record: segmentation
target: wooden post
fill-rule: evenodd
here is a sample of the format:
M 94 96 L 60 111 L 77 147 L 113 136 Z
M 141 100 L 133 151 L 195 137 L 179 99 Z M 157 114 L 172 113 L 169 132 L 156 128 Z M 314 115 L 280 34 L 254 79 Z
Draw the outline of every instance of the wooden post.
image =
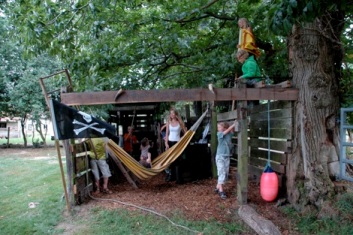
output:
M 59 164 L 61 175 L 63 186 L 65 197 L 67 208 L 69 212 L 71 210 L 71 206 L 69 201 L 68 192 L 66 186 L 65 176 L 63 168 L 61 155 L 59 143 L 59 140 L 55 140 L 55 144 L 57 151 Z
M 243 205 L 247 204 L 248 184 L 248 157 L 249 159 L 248 152 L 248 148 L 247 115 L 247 101 L 237 101 L 237 114 L 239 126 L 238 139 L 238 155 L 237 178 L 237 199 L 238 205 Z
M 217 169 L 215 160 L 217 148 L 217 113 L 214 106 L 214 101 L 211 101 L 210 103 L 211 115 L 211 154 L 212 170 L 212 174 L 215 179 L 217 176 Z
M 107 148 L 108 153 L 110 153 L 113 157 L 112 158 L 125 177 L 130 184 L 136 189 L 138 188 L 135 182 L 132 178 L 129 173 L 125 168 L 120 160 L 115 156 L 114 157 L 114 153 L 108 149 Z
M 185 117 L 188 122 L 190 119 L 190 105 L 188 104 L 186 105 L 185 106 Z
M 70 205 L 71 209 L 75 204 L 75 200 L 74 184 L 74 166 L 73 157 L 70 146 L 70 140 L 63 140 L 63 144 L 65 151 L 66 159 L 67 179 L 67 187 L 68 201 Z

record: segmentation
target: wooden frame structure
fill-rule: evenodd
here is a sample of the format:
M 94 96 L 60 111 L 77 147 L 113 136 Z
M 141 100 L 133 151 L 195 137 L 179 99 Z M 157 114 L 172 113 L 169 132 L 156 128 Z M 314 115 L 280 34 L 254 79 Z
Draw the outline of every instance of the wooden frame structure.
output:
M 238 134 L 238 162 L 237 185 L 238 204 L 243 205 L 247 204 L 248 181 L 248 163 L 249 159 L 248 148 L 247 117 L 247 101 L 254 100 L 271 100 L 294 101 L 298 99 L 298 89 L 290 88 L 283 88 L 281 85 L 261 88 L 215 88 L 211 90 L 202 88 L 196 89 L 178 89 L 156 90 L 130 90 L 121 92 L 121 90 L 117 91 L 86 92 L 82 93 L 61 93 L 61 101 L 65 104 L 70 106 L 79 105 L 123 104 L 143 103 L 152 102 L 194 101 L 211 101 L 213 105 L 215 101 L 237 101 L 237 115 L 240 128 Z M 216 146 L 212 140 L 211 151 L 214 155 Z M 213 126 L 217 123 L 217 118 L 212 118 Z M 215 139 L 217 137 L 212 133 L 211 138 Z M 215 114 L 213 110 L 211 114 Z
M 239 124 L 238 141 L 238 159 L 237 186 L 238 204 L 243 205 L 247 204 L 248 180 L 248 165 L 249 161 L 248 144 L 247 119 L 247 101 L 254 100 L 271 100 L 294 101 L 298 99 L 298 89 L 288 88 L 291 85 L 289 81 L 269 86 L 266 86 L 261 82 L 253 88 L 213 88 L 211 83 L 208 89 L 201 88 L 195 89 L 177 89 L 155 90 L 134 90 L 124 91 L 121 89 L 117 91 L 86 92 L 80 93 L 73 92 L 71 80 L 68 70 L 66 69 L 53 74 L 39 79 L 40 84 L 46 101 L 49 107 L 49 95 L 60 91 L 61 102 L 70 106 L 113 104 L 126 104 L 158 102 L 191 101 L 207 101 L 211 102 L 212 120 L 212 126 L 215 127 L 217 122 L 217 114 L 214 108 L 214 101 L 230 101 L 237 102 L 236 116 Z M 65 147 L 68 184 L 66 188 L 58 140 L 56 140 L 56 144 L 62 177 L 63 184 L 68 210 L 75 204 L 75 198 L 73 194 L 74 185 L 72 180 L 74 175 L 74 167 L 70 157 L 74 153 L 71 149 L 74 143 L 69 144 L 69 140 L 63 140 L 64 149 Z M 68 86 L 63 89 L 57 89 L 53 91 L 47 91 L 44 83 L 44 79 L 57 75 L 64 72 L 68 80 Z M 212 131 L 211 136 L 211 148 L 212 158 L 214 158 L 216 146 L 216 131 Z M 117 163 L 119 167 L 123 172 L 125 176 L 129 176 L 121 164 Z M 130 177 L 126 178 L 131 181 Z

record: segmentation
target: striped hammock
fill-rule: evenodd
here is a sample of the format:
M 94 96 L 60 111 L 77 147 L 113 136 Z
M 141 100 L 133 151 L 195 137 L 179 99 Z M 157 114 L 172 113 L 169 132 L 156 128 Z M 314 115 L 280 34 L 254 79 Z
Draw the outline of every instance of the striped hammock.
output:
M 191 140 L 194 135 L 196 130 L 199 126 L 203 119 L 207 115 L 208 110 L 206 110 L 197 121 L 184 135 L 177 144 L 167 150 L 160 155 L 152 161 L 152 167 L 147 169 L 131 156 L 122 148 L 113 141 L 111 139 L 107 144 L 107 150 L 111 157 L 119 159 L 132 173 L 142 180 L 147 180 L 168 168 L 183 152 Z

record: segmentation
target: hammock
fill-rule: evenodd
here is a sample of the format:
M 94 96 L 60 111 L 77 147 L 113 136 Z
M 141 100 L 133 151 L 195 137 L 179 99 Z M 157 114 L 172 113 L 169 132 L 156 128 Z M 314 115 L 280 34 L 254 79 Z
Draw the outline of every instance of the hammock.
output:
M 196 130 L 209 110 L 206 110 L 193 126 L 187 131 L 177 144 L 167 150 L 160 155 L 152 161 L 152 168 L 146 168 L 137 161 L 132 157 L 123 149 L 113 141 L 109 139 L 107 146 L 107 150 L 111 157 L 119 159 L 127 168 L 141 180 L 145 180 L 149 179 L 154 176 L 163 171 L 180 156 L 187 146 L 191 140 Z

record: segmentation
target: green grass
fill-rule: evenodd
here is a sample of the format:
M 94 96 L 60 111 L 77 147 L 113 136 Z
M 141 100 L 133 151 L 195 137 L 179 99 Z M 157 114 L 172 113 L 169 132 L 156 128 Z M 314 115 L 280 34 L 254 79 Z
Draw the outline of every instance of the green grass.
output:
M 13 156 L 0 157 L 0 177 L 2 181 L 0 192 L 0 228 L 1 234 L 52 234 L 58 221 L 60 221 L 65 202 L 62 198 L 62 185 L 60 179 L 60 173 L 56 157 L 52 155 L 51 157 L 40 160 L 34 160 L 34 158 L 28 158 Z M 32 209 L 27 205 L 31 202 L 39 203 Z
M 24 143 L 24 142 L 23 138 L 10 138 L 9 140 L 9 144 L 16 145 L 23 145 Z M 46 139 L 46 141 L 47 145 L 52 146 L 54 145 L 54 141 L 52 139 L 51 141 L 51 136 L 47 136 Z M 0 141 L 0 145 L 7 145 L 7 139 L 3 138 L 1 138 Z M 30 136 L 31 137 L 27 137 L 27 143 L 28 145 L 32 145 L 32 137 Z M 35 140 L 39 140 L 39 138 L 35 138 Z
M 94 234 L 98 235 L 121 234 L 144 234 L 159 235 L 176 234 L 180 235 L 197 234 L 199 232 L 203 234 L 216 235 L 237 234 L 246 231 L 237 221 L 229 223 L 220 223 L 216 221 L 188 221 L 183 218 L 183 216 L 177 213 L 171 216 L 171 220 L 176 224 L 187 227 L 188 229 L 183 228 L 173 225 L 164 218 L 139 211 L 128 211 L 124 209 L 107 210 L 100 208 L 95 208 L 90 211 L 90 215 L 89 219 L 85 218 L 86 220 L 76 221 L 77 224 L 84 223 L 90 226 L 83 227 L 80 231 L 76 231 L 76 234 Z
M 353 234 L 353 223 L 352 225 L 353 217 L 353 193 L 345 193 L 337 198 L 337 202 L 334 202 L 333 207 L 335 211 L 336 216 L 327 215 L 329 216 L 317 220 L 317 216 L 314 214 L 301 215 L 298 213 L 290 206 L 285 207 L 283 210 L 284 213 L 291 218 L 296 222 L 299 233 L 304 235 L 309 234 L 313 234 L 328 235 L 332 234 L 349 235 Z

